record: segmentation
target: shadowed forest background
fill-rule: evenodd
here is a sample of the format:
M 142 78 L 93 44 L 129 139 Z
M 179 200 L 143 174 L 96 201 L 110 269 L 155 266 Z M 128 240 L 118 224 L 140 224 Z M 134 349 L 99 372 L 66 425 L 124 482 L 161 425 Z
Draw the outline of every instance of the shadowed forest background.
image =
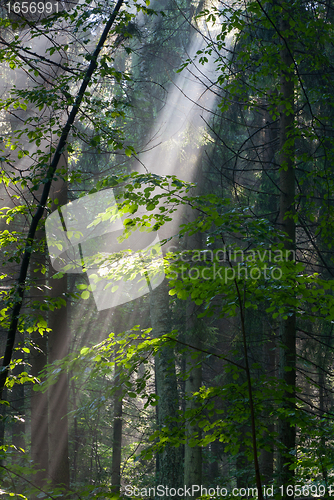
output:
M 0 176 L 0 253 L 1 257 L 0 284 L 0 497 L 25 499 L 147 498 L 329 498 L 334 494 L 333 332 L 334 312 L 333 280 L 334 178 L 334 4 L 332 0 L 306 1 L 133 0 L 10 2 L 0 1 Z

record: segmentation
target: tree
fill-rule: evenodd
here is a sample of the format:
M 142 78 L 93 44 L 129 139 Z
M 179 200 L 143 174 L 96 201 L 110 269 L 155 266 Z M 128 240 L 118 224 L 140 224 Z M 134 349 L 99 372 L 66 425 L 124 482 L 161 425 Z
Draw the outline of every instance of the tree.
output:
M 158 424 L 160 429 L 167 427 L 171 433 L 175 432 L 176 423 L 172 421 L 178 412 L 179 406 L 175 368 L 175 359 L 172 347 L 167 346 L 160 350 L 156 357 L 155 368 L 155 372 L 158 402 Z M 170 329 L 170 322 L 169 299 L 167 283 L 165 280 L 161 285 L 151 292 L 150 297 L 151 318 L 154 335 L 158 338 L 169 333 Z M 182 463 L 181 448 L 177 448 L 168 444 L 159 457 L 159 471 L 157 483 L 164 485 L 175 485 L 176 489 L 182 485 Z
M 294 208 L 295 198 L 294 132 L 294 78 L 292 73 L 294 69 L 293 49 L 291 33 L 290 19 L 295 16 L 295 12 L 287 10 L 288 5 L 283 3 L 279 29 L 282 47 L 280 53 L 282 66 L 280 95 L 282 99 L 281 103 L 279 129 L 280 151 L 280 225 L 286 236 L 284 248 L 291 261 L 295 253 L 296 243 L 295 212 Z M 294 403 L 296 379 L 296 315 L 293 309 L 286 319 L 282 319 L 282 326 L 280 354 L 280 365 L 281 377 L 287 385 L 287 390 L 285 397 L 288 411 L 294 412 Z M 284 415 L 279 421 L 279 439 L 284 448 L 279 455 L 279 461 L 278 469 L 279 479 L 282 485 L 289 485 L 293 480 L 293 467 L 296 442 L 295 428 Z

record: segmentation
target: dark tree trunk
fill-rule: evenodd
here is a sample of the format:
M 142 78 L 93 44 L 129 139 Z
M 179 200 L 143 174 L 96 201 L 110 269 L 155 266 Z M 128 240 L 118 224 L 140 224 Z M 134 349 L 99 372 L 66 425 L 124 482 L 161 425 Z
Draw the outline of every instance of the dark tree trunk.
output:
M 121 384 L 121 367 L 116 361 L 115 365 L 114 380 L 115 393 L 114 394 L 114 408 L 113 431 L 113 443 L 112 466 L 112 489 L 116 494 L 120 494 L 121 480 L 122 440 L 123 414 L 123 390 Z M 124 316 L 125 314 L 121 307 L 117 307 L 114 313 L 113 324 L 114 324 L 113 331 L 117 334 L 121 333 L 126 323 Z M 115 349 L 115 359 L 117 356 L 117 343 Z
M 272 438 L 270 438 L 270 434 L 273 434 L 274 430 L 274 424 L 268 420 L 267 425 L 268 430 L 264 432 L 263 438 L 268 441 L 268 443 L 271 448 L 270 450 L 262 449 L 260 453 L 260 470 L 262 475 L 263 481 L 263 485 L 269 485 L 273 479 L 274 473 L 274 452 L 272 444 Z M 268 377 L 273 377 L 275 372 L 275 343 L 273 338 L 268 338 L 268 335 L 264 335 L 263 355 L 264 361 L 264 370 Z
M 34 466 L 38 471 L 33 478 L 33 482 L 39 487 L 43 487 L 43 483 L 48 477 L 49 472 L 48 467 L 49 447 L 48 440 L 49 431 L 48 426 L 48 392 L 34 391 L 32 386 L 31 391 L 31 456 Z M 32 335 L 33 346 L 30 353 L 31 369 L 32 376 L 39 377 L 41 372 L 45 367 L 47 363 L 47 333 L 42 335 L 36 330 Z M 42 301 L 45 294 L 45 288 L 46 280 L 45 275 L 41 271 L 41 266 L 46 264 L 45 254 L 35 252 L 32 257 L 31 266 L 35 285 L 32 291 L 32 299 Z M 37 233 L 37 241 L 45 240 L 45 231 L 41 229 Z
M 69 487 L 70 480 L 69 469 L 68 444 L 68 421 L 67 417 L 68 409 L 68 382 L 67 373 L 61 373 L 57 382 L 49 388 L 49 472 L 53 483 L 58 486 L 62 485 Z M 48 326 L 53 329 L 49 337 L 49 363 L 64 358 L 68 353 L 68 343 L 67 308 L 63 307 L 60 309 L 56 310 L 50 314 Z M 67 276 L 62 277 L 64 278 L 51 280 L 52 286 L 52 293 L 56 297 L 61 296 L 66 290 Z
M 193 394 L 199 391 L 202 383 L 202 362 L 200 353 L 197 349 L 202 349 L 203 333 L 199 326 L 199 322 L 197 316 L 199 313 L 198 308 L 192 300 L 188 298 L 186 309 L 186 342 L 195 348 L 187 350 L 185 362 L 185 368 L 188 373 L 185 383 L 185 410 L 193 411 L 198 409 L 198 405 L 193 398 Z M 184 449 L 184 484 L 189 486 L 202 484 L 202 446 L 190 446 L 188 441 L 192 438 L 201 438 L 201 430 L 196 421 L 197 420 L 186 419 L 186 436 L 187 440 Z M 199 232 L 193 235 L 188 235 L 187 240 L 187 250 L 199 250 L 203 249 L 202 234 L 203 233 Z M 203 173 L 199 164 L 196 178 L 197 188 L 194 194 L 198 194 L 203 181 Z M 188 210 L 184 213 L 187 221 L 194 221 L 198 214 L 193 210 Z M 198 153 L 198 162 L 205 153 L 202 147 Z M 193 498 L 190 494 L 187 498 Z M 197 355 L 196 359 L 193 354 Z
M 48 393 L 31 390 L 31 457 L 34 465 L 39 471 L 34 477 L 34 482 L 37 486 L 42 487 L 43 480 L 48 479 L 48 458 L 49 454 L 48 437 Z M 41 371 L 45 366 L 47 362 L 47 341 L 46 336 L 33 339 L 36 347 L 33 351 L 31 357 L 31 365 L 32 363 L 31 374 L 37 378 Z
M 202 446 L 191 446 L 187 443 L 192 437 L 201 438 L 201 430 L 196 421 L 186 418 L 186 433 L 187 441 L 185 445 L 184 462 L 184 484 L 189 486 L 202 484 Z M 186 354 L 186 360 L 185 367 L 187 372 L 190 371 L 186 379 L 185 386 L 185 410 L 195 411 L 198 406 L 193 398 L 193 393 L 198 392 L 201 386 L 202 380 L 202 370 L 201 357 L 198 351 L 193 349 L 189 349 Z M 189 298 L 186 309 L 187 319 L 187 323 L 186 327 L 187 333 L 187 342 L 196 348 L 201 349 L 201 336 L 197 324 L 197 316 L 196 305 Z M 198 357 L 194 358 L 195 353 Z
M 112 467 L 112 488 L 115 493 L 120 493 L 121 479 L 121 462 L 122 440 L 122 424 L 123 406 L 122 395 L 123 391 L 120 385 L 120 371 L 121 369 L 116 363 L 115 368 L 115 375 L 114 384 L 116 389 L 114 395 L 114 410 L 113 433 L 113 444 Z
M 69 487 L 70 481 L 68 439 L 68 378 L 66 373 L 61 373 L 57 382 L 49 388 L 49 473 L 52 480 L 53 484 L 57 486 L 62 485 Z M 49 363 L 62 359 L 68 354 L 69 340 L 68 327 L 67 306 L 49 312 L 49 316 L 48 327 L 52 329 L 49 335 Z M 63 297 L 67 290 L 67 275 L 65 274 L 62 278 L 58 279 L 51 277 L 49 284 L 51 288 L 51 295 L 55 298 Z M 52 192 L 52 200 L 57 198 L 60 205 L 65 205 L 67 202 L 67 187 L 62 181 L 58 181 L 54 185 Z M 66 158 L 62 157 L 63 164 L 66 164 Z M 56 209 L 55 205 L 52 209 Z
M 290 27 L 289 20 L 282 18 L 280 22 L 280 31 L 284 38 L 281 42 L 281 63 L 282 67 L 280 93 L 284 101 L 281 105 L 280 116 L 280 228 L 286 233 L 285 246 L 286 255 L 291 259 L 295 250 L 295 232 L 294 209 L 295 187 L 294 154 L 293 138 L 294 128 L 294 92 L 293 71 L 294 65 L 291 40 L 286 34 Z M 292 392 L 285 391 L 284 407 L 287 414 L 294 411 L 295 405 L 294 401 L 295 395 L 296 371 L 296 315 L 292 311 L 286 319 L 282 319 L 280 338 L 281 342 L 280 355 L 280 378 L 291 388 Z M 294 462 L 294 454 L 296 442 L 296 432 L 295 427 L 290 421 L 285 414 L 279 421 L 279 440 L 283 448 L 278 455 L 278 473 L 280 485 L 293 484 L 294 472 L 291 467 Z
M 10 402 L 16 418 L 12 426 L 12 444 L 18 449 L 25 449 L 25 432 L 26 428 L 25 423 L 26 420 L 25 415 L 25 388 L 23 384 L 15 384 L 11 391 Z M 16 348 L 24 346 L 24 335 L 20 332 L 17 336 Z M 25 369 L 22 364 L 15 367 L 13 371 L 13 375 L 19 377 L 20 375 Z M 22 358 L 22 351 L 16 351 L 13 357 L 13 360 Z
M 179 426 L 173 420 L 177 415 L 179 408 L 177 382 L 175 368 L 175 356 L 172 347 L 163 347 L 155 359 L 156 385 L 159 399 L 158 404 L 158 425 L 160 429 L 165 426 L 171 429 Z M 177 488 L 181 486 L 183 482 L 183 475 L 182 452 L 181 447 L 174 447 L 167 443 L 163 452 L 159 457 L 159 476 L 157 479 L 158 484 L 164 485 L 169 487 Z M 168 286 L 167 282 L 165 279 L 163 283 L 150 293 L 150 306 L 152 327 L 154 336 L 159 337 L 170 332 L 170 320 Z

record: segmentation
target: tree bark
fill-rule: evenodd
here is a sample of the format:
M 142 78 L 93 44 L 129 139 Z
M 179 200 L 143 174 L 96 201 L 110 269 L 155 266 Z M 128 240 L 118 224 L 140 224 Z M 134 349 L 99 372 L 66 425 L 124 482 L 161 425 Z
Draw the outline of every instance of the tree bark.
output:
M 201 430 L 196 421 L 186 417 L 186 440 L 184 451 L 184 484 L 189 486 L 202 484 L 202 446 L 189 446 L 189 440 L 193 437 L 201 438 Z M 198 350 L 189 349 L 186 354 L 185 367 L 188 374 L 185 383 L 185 410 L 193 411 L 198 408 L 198 404 L 194 401 L 193 394 L 199 391 L 202 383 L 202 368 L 201 357 Z M 187 341 L 196 348 L 201 349 L 202 345 L 200 332 L 198 327 L 197 312 L 196 306 L 189 297 L 186 308 L 186 325 Z M 201 248 L 201 238 L 197 235 L 189 239 L 197 244 L 197 248 Z M 192 498 L 191 494 L 186 498 Z M 198 357 L 194 358 L 195 353 Z
M 170 347 L 163 347 L 155 359 L 155 365 L 157 394 L 159 398 L 158 403 L 158 427 L 161 428 L 166 426 L 171 430 L 179 425 L 172 419 L 177 418 L 177 414 L 179 407 L 174 350 Z M 159 457 L 159 475 L 157 478 L 157 483 L 172 488 L 178 488 L 182 485 L 183 473 L 181 447 L 177 447 L 173 446 L 168 443 Z M 170 322 L 169 299 L 167 280 L 164 280 L 157 288 L 150 292 L 150 302 L 151 320 L 154 336 L 157 337 L 170 333 Z
M 33 483 L 42 489 L 44 481 L 48 478 L 48 459 L 49 455 L 48 436 L 49 432 L 48 427 L 48 392 L 34 391 L 32 385 L 31 390 L 31 457 L 34 466 L 38 471 L 33 478 Z M 30 354 L 31 370 L 31 375 L 35 377 L 39 377 L 41 372 L 45 367 L 47 363 L 47 334 L 41 335 L 37 330 L 31 334 L 31 339 L 33 343 Z M 41 271 L 41 266 L 46 264 L 45 252 L 35 253 L 32 255 L 32 278 L 36 282 L 31 294 L 34 301 L 42 301 L 45 293 L 46 276 Z M 45 240 L 45 232 L 43 228 L 37 231 L 36 236 L 39 241 Z
M 11 390 L 10 401 L 11 405 L 15 413 L 16 419 L 12 426 L 12 444 L 18 449 L 25 449 L 25 432 L 26 428 L 25 421 L 26 423 L 25 406 L 25 389 L 23 384 L 16 383 Z M 15 345 L 17 349 L 24 346 L 24 334 L 19 331 Z M 15 367 L 12 374 L 19 377 L 20 375 L 25 369 L 22 364 Z M 22 359 L 22 352 L 16 351 L 14 354 L 13 359 Z
M 48 458 L 49 454 L 48 437 L 48 393 L 31 390 L 31 457 L 34 465 L 39 471 L 34 477 L 34 483 L 39 487 L 43 487 L 43 482 L 48 476 Z M 41 371 L 45 366 L 47 362 L 47 340 L 45 334 L 42 338 L 39 334 L 40 339 L 34 339 L 36 348 L 31 356 L 31 365 L 32 363 L 31 374 L 37 378 Z
M 119 494 L 121 485 L 121 474 L 122 452 L 122 439 L 123 417 L 123 389 L 121 385 L 121 373 L 122 367 L 117 362 L 115 363 L 114 384 L 115 390 L 113 400 L 114 398 L 113 437 L 112 469 L 112 489 L 114 493 Z M 121 333 L 126 323 L 124 319 L 125 312 L 124 314 L 121 307 L 117 307 L 114 313 L 113 324 L 113 331 L 117 334 Z M 114 352 L 116 359 L 118 347 L 116 343 Z
M 56 383 L 49 388 L 49 473 L 53 483 L 56 486 L 64 486 L 68 488 L 70 484 L 68 437 L 68 380 L 67 373 L 61 373 Z M 68 354 L 69 344 L 68 317 L 68 311 L 67 306 L 49 312 L 49 316 L 48 327 L 52 329 L 49 335 L 49 363 L 62 359 Z M 67 291 L 67 275 L 65 274 L 62 278 L 56 279 L 51 276 L 49 283 L 51 290 L 51 296 L 55 298 L 64 298 L 64 295 Z M 53 189 L 51 193 L 52 199 L 58 199 L 59 205 L 66 205 L 67 201 L 67 185 L 60 180 L 53 184 Z M 63 154 L 61 162 L 65 165 L 67 160 Z M 52 206 L 54 211 L 57 206 Z M 52 273 L 50 265 L 50 274 Z
M 122 397 L 123 391 L 120 385 L 120 371 L 121 369 L 116 363 L 115 368 L 115 376 L 114 383 L 115 387 L 114 400 L 114 410 L 113 433 L 113 443 L 112 466 L 112 488 L 114 492 L 118 494 L 120 493 L 121 479 L 121 462 L 122 440 L 122 430 L 123 404 Z
M 200 438 L 201 432 L 197 423 L 187 419 L 186 422 L 186 433 L 187 441 L 185 445 L 184 472 L 184 484 L 189 486 L 202 484 L 202 446 L 189 446 L 189 439 L 192 437 L 196 437 Z M 197 405 L 192 396 L 196 392 L 200 389 L 202 381 L 202 368 L 200 358 L 192 359 L 194 351 L 190 349 L 186 356 L 186 370 L 191 370 L 186 380 L 185 388 L 186 404 L 186 410 L 196 410 Z M 201 348 L 200 334 L 193 329 L 191 337 L 191 343 L 194 347 Z M 187 314 L 191 314 L 189 320 L 193 323 L 192 316 L 195 313 L 194 303 L 190 303 L 187 308 Z M 192 498 L 191 494 L 188 498 Z
M 261 449 L 259 458 L 260 464 L 260 469 L 263 480 L 263 485 L 269 485 L 273 479 L 274 473 L 274 452 L 273 447 L 269 450 Z M 268 378 L 273 376 L 275 371 L 275 343 L 273 338 L 270 334 L 268 335 L 264 335 L 263 355 L 264 361 L 263 365 L 266 374 Z M 274 424 L 265 416 L 267 423 L 267 431 L 264 432 L 263 437 L 265 439 L 271 444 L 272 440 L 269 436 L 273 434 L 274 430 Z
M 202 446 L 189 446 L 189 440 L 193 437 L 201 438 L 201 430 L 196 421 L 186 418 L 186 441 L 184 449 L 184 484 L 189 486 L 202 484 Z M 202 362 L 200 352 L 193 349 L 189 349 L 186 354 L 185 365 L 186 371 L 189 372 L 185 382 L 185 410 L 195 411 L 199 405 L 193 400 L 193 394 L 199 391 L 202 383 Z M 199 328 L 199 324 L 197 316 L 199 312 L 198 308 L 192 300 L 188 298 L 186 309 L 186 342 L 198 349 L 202 348 L 203 333 Z M 186 241 L 187 249 L 191 251 L 195 250 L 199 250 L 203 248 L 202 233 L 198 232 L 193 235 L 188 235 Z M 203 171 L 200 163 L 197 167 L 196 178 L 197 187 L 194 193 L 198 195 L 203 184 Z M 194 221 L 198 215 L 196 211 L 187 209 L 184 214 L 185 221 Z M 196 153 L 199 163 L 204 155 L 204 149 L 202 146 Z M 190 494 L 187 498 L 193 498 Z M 194 358 L 194 354 L 198 355 Z
M 295 232 L 294 209 L 295 187 L 294 152 L 293 138 L 294 130 L 294 75 L 293 70 L 294 66 L 291 39 L 286 33 L 290 28 L 289 20 L 282 17 L 280 21 L 280 32 L 282 37 L 280 55 L 282 68 L 280 90 L 282 102 L 280 112 L 280 227 L 287 235 L 284 245 L 286 254 L 291 261 L 295 250 Z M 283 407 L 287 413 L 293 413 L 295 406 L 296 362 L 296 315 L 292 311 L 286 319 L 282 319 L 280 338 L 281 342 L 280 353 L 280 377 L 290 388 L 293 392 L 285 391 Z M 294 472 L 291 467 L 294 462 L 294 456 L 296 441 L 296 428 L 284 414 L 279 421 L 279 438 L 282 448 L 278 455 L 278 473 L 280 485 L 293 484 Z
M 62 485 L 68 488 L 70 483 L 68 449 L 68 421 L 67 417 L 68 409 L 68 384 L 67 373 L 61 373 L 56 383 L 50 387 L 49 392 L 49 473 L 53 483 L 56 487 Z M 52 313 L 49 322 L 49 327 L 53 329 L 49 339 L 49 364 L 64 357 L 68 352 L 67 307 L 61 309 L 61 317 L 58 309 Z M 52 293 L 59 297 L 66 286 L 66 275 L 59 280 L 52 280 L 58 284 L 53 283 Z

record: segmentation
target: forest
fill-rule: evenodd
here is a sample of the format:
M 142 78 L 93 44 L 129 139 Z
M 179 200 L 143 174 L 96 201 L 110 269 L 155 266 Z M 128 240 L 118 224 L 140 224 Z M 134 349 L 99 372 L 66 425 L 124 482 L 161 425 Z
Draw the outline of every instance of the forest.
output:
M 0 258 L 0 498 L 36 499 L 236 499 L 327 499 L 334 495 L 334 198 L 334 1 L 324 0 L 0 0 Z

